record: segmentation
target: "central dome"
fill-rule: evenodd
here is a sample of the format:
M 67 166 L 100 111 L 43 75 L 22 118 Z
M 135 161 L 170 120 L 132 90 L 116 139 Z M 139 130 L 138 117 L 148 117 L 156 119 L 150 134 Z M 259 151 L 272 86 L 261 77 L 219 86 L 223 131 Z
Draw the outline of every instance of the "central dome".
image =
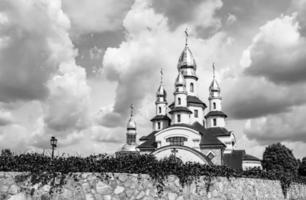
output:
M 177 67 L 180 72 L 180 69 L 185 67 L 187 68 L 192 67 L 195 71 L 196 69 L 196 63 L 191 51 L 188 47 L 187 44 L 184 49 L 179 58 Z

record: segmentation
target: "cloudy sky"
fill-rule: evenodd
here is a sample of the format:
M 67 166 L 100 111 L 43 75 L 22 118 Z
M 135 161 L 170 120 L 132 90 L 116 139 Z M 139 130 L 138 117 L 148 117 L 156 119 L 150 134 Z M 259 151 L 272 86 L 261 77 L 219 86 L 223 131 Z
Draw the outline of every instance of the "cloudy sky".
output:
M 107 152 L 111 153 L 119 149 L 125 141 L 125 128 L 131 102 L 135 107 L 138 136 L 147 135 L 151 129 L 150 119 L 154 116 L 155 93 L 159 83 L 159 73 L 161 66 L 164 70 L 165 86 L 169 94 L 173 93 L 177 60 L 184 46 L 184 31 L 187 26 L 190 30 L 190 47 L 198 64 L 199 88 L 201 98 L 207 102 L 209 84 L 212 78 L 211 65 L 215 61 L 217 77 L 222 89 L 224 110 L 228 115 L 228 129 L 235 131 L 238 142 L 237 149 L 246 148 L 247 152 L 260 157 L 266 145 L 277 142 L 282 142 L 294 151 L 298 158 L 305 156 L 306 140 L 306 45 L 306 0 L 300 0 L 169 0 L 4 0 L 0 0 L 0 148 L 11 148 L 16 152 L 41 151 L 49 149 L 49 139 L 52 134 L 59 139 L 59 153 L 84 154 Z M 172 102 L 172 95 L 168 96 L 168 102 Z

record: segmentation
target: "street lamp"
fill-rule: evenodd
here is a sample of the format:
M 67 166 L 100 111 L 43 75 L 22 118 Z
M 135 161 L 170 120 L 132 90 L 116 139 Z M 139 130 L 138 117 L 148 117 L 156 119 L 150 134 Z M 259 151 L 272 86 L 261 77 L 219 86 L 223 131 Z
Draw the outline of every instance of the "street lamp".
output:
M 51 157 L 53 160 L 54 156 L 54 151 L 57 146 L 57 140 L 53 135 L 50 140 L 50 142 L 52 149 L 52 155 Z

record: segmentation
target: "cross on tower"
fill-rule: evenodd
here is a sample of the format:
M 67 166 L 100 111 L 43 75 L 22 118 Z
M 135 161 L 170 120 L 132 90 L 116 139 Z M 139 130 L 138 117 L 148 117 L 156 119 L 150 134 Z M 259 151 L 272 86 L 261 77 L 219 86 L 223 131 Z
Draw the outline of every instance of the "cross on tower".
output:
M 188 39 L 189 35 L 188 31 L 188 27 L 187 26 L 184 32 L 185 32 L 185 44 L 187 47 L 188 43 Z
M 160 81 L 162 85 L 163 81 L 163 68 L 161 68 L 160 73 L 161 77 L 161 81 Z
M 134 107 L 132 103 L 130 106 L 131 112 L 130 116 L 132 117 L 133 115 Z
M 212 65 L 213 69 L 213 77 L 215 80 L 215 66 L 214 61 Z

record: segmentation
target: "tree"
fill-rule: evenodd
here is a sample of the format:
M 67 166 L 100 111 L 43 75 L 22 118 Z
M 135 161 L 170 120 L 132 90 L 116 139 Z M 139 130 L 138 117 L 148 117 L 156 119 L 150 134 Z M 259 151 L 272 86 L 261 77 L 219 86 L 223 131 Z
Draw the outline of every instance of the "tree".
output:
M 2 149 L 1 152 L 1 156 L 5 156 L 10 157 L 8 156 L 13 156 L 13 154 L 11 150 L 9 149 Z
M 303 157 L 303 158 L 298 170 L 299 175 L 304 176 L 306 176 L 306 157 Z
M 275 144 L 273 144 L 266 147 L 265 151 L 264 151 L 262 164 L 264 169 L 268 171 L 272 170 L 272 171 L 289 173 L 293 175 L 297 174 L 298 167 L 299 167 L 297 159 L 293 155 L 292 151 L 285 146 L 279 143 Z

